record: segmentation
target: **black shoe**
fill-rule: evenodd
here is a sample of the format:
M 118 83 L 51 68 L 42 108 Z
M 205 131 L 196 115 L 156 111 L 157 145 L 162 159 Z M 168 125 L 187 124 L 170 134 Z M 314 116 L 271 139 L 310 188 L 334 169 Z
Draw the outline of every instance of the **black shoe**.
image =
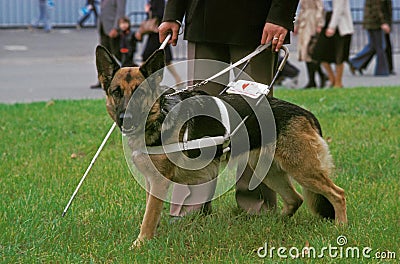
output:
M 316 87 L 316 84 L 314 83 L 309 83 L 304 87 L 301 89 L 311 89 Z
M 278 76 L 278 77 L 275 82 L 275 85 L 281 86 L 283 81 L 284 81 L 285 78 L 282 76 Z
M 101 84 L 100 83 L 96 83 L 96 84 L 90 86 L 91 89 L 101 89 Z
M 360 75 L 363 75 L 363 69 L 359 69 L 358 71 Z
M 351 74 L 354 75 L 355 75 L 356 69 L 349 61 L 348 63 L 350 70 Z
M 327 75 L 323 74 L 320 76 L 320 84 L 319 88 L 323 88 L 327 85 L 326 84 L 329 79 Z

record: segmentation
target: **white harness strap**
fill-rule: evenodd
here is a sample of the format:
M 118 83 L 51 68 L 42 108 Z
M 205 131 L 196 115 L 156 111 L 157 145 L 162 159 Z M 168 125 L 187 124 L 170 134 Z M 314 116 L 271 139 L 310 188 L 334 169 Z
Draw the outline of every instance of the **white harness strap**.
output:
M 142 151 L 143 153 L 152 154 L 162 154 L 178 152 L 209 147 L 220 145 L 221 145 L 227 140 L 222 136 L 218 136 L 214 137 L 205 137 L 200 139 L 196 139 L 185 142 L 182 142 L 167 144 L 160 146 L 151 146 L 145 147 L 147 148 Z
M 224 136 L 205 137 L 198 139 L 188 140 L 188 129 L 185 130 L 183 137 L 183 141 L 175 143 L 167 144 L 159 146 L 149 146 L 144 149 L 142 153 L 153 154 L 162 154 L 169 153 L 178 152 L 209 147 L 223 145 L 224 148 L 223 153 L 229 151 L 230 126 L 229 115 L 226 106 L 222 100 L 213 96 L 215 102 L 218 107 L 221 119 L 220 120 L 226 130 Z
M 225 137 L 229 136 L 231 131 L 230 126 L 229 116 L 228 111 L 226 107 L 224 102 L 220 99 L 216 97 L 213 97 L 213 98 L 217 105 L 218 106 L 221 118 L 221 122 L 225 128 Z

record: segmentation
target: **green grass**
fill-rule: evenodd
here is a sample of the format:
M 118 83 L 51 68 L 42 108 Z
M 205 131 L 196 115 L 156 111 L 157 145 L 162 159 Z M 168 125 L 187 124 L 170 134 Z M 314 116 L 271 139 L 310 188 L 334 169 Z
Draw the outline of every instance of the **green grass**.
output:
M 275 96 L 296 103 L 314 112 L 321 122 L 324 136 L 328 140 L 336 165 L 335 182 L 345 190 L 347 194 L 349 226 L 338 227 L 331 223 L 314 217 L 304 205 L 291 219 L 281 219 L 278 214 L 268 214 L 260 216 L 248 216 L 238 212 L 232 190 L 213 202 L 214 213 L 206 217 L 193 215 L 171 225 L 168 220 L 168 206 L 164 211 L 157 237 L 136 251 L 129 251 L 129 247 L 138 234 L 145 206 L 145 193 L 131 175 L 124 159 L 120 132 L 115 131 L 106 146 L 83 185 L 67 215 L 62 219 L 61 213 L 107 131 L 112 123 L 106 113 L 104 100 L 57 101 L 53 104 L 40 103 L 7 105 L 0 105 L 0 188 L 0 263 L 32 263 L 41 262 L 76 263 L 83 262 L 166 263 L 199 262 L 206 263 L 225 262 L 248 263 L 270 261 L 269 257 L 260 260 L 255 251 L 267 241 L 270 247 L 297 247 L 312 246 L 319 250 L 325 246 L 337 246 L 336 239 L 339 235 L 345 235 L 349 241 L 345 247 L 372 247 L 372 253 L 387 251 L 396 252 L 396 259 L 400 259 L 399 242 L 400 229 L 399 206 L 399 179 L 400 87 L 315 90 L 307 91 L 277 90 Z M 321 261 L 326 263 L 349 262 L 378 262 L 378 259 L 346 259 L 330 258 L 327 253 Z M 275 250 L 274 261 L 301 263 L 314 261 L 310 259 L 280 259 Z M 77 158 L 71 158 L 71 153 L 77 153 Z

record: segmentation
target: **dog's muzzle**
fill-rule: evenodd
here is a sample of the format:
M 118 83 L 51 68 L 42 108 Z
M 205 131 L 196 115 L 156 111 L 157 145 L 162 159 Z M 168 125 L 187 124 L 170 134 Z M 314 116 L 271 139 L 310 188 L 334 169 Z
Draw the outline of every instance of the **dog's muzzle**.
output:
M 134 123 L 133 115 L 130 113 L 125 112 L 121 112 L 119 116 L 119 120 L 118 124 L 121 130 L 127 133 L 129 133 L 133 132 L 136 128 L 135 121 Z

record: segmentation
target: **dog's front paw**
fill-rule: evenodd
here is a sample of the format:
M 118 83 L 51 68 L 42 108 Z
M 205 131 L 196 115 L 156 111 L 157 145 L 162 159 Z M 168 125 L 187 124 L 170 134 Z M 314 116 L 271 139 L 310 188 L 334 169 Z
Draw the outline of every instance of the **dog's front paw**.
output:
M 144 240 L 139 238 L 137 238 L 130 247 L 129 250 L 133 250 L 142 246 L 144 242 Z

